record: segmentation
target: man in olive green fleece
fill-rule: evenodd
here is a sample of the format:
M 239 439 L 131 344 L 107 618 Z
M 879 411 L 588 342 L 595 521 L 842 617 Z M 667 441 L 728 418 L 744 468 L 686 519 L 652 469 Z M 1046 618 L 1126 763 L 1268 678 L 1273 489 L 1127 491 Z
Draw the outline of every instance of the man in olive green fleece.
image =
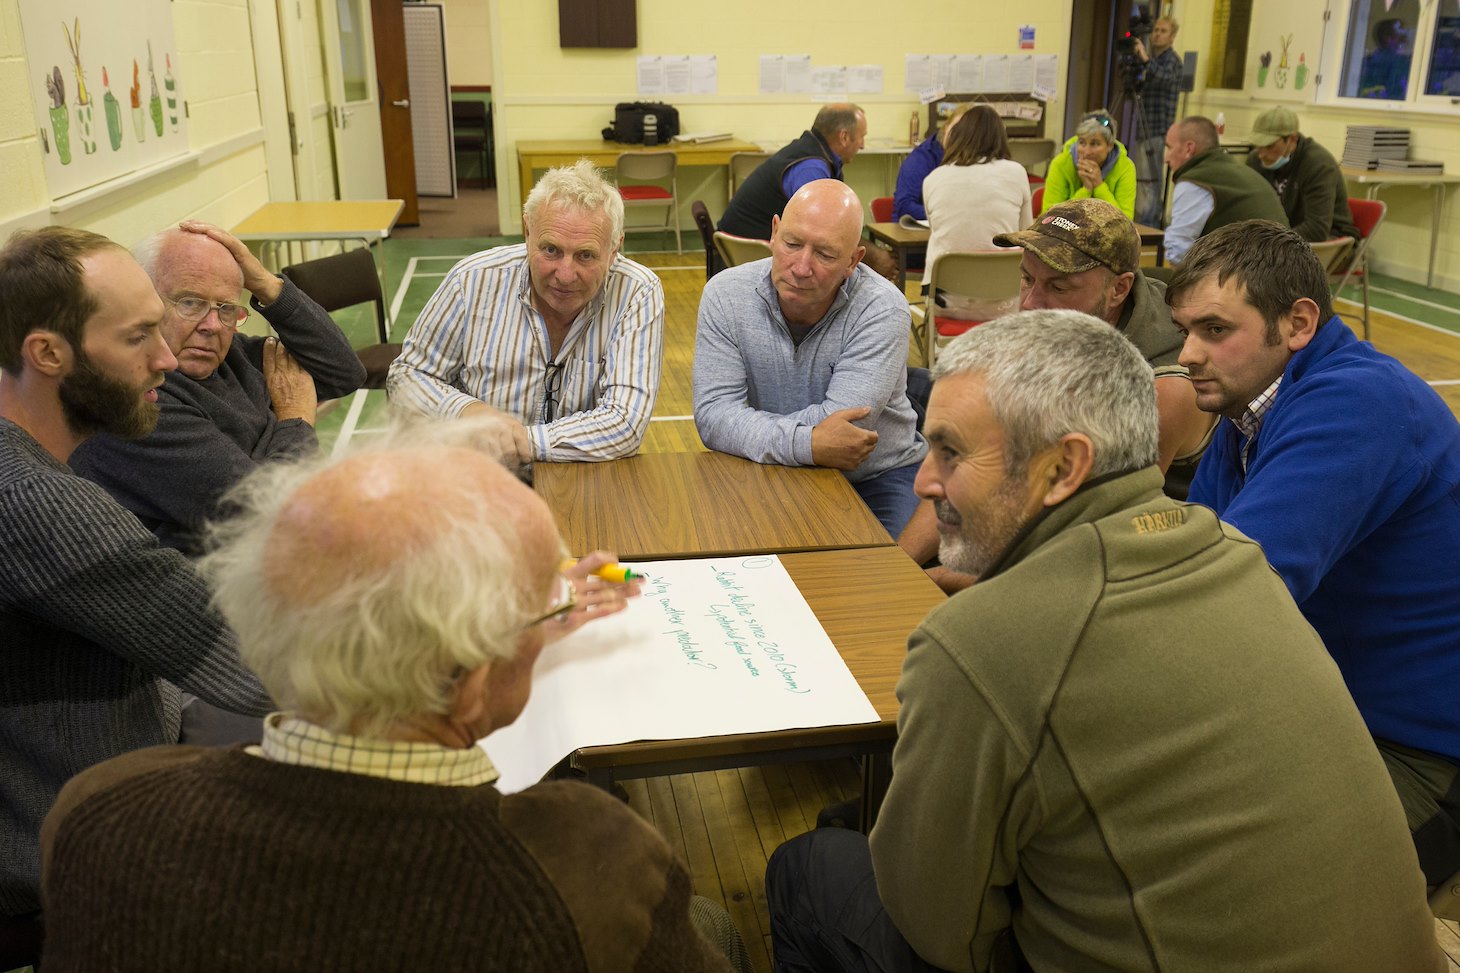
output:
M 1418 863 L 1394 789 L 1337 669 L 1257 546 L 1204 509 L 1162 496 L 1151 371 L 1134 347 L 1103 321 L 1069 310 L 1014 314 L 968 332 L 939 355 L 925 431 L 931 446 L 916 485 L 938 512 L 942 560 L 980 580 L 933 611 L 913 634 L 898 691 L 901 705 L 891 787 L 870 839 L 837 828 L 817 831 L 782 846 L 768 865 L 767 886 L 778 969 L 998 971 L 1021 960 L 1035 971 L 1217 971 L 1437 973 L 1444 969 Z

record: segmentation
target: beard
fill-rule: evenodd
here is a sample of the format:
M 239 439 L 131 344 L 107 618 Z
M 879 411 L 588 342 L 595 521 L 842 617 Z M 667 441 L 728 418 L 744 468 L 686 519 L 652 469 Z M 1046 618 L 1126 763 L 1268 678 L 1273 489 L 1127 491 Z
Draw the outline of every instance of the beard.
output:
M 940 534 L 939 557 L 942 565 L 958 572 L 980 577 L 1003 555 L 1012 541 L 1026 524 L 1021 512 L 1025 501 L 1026 486 L 1017 478 L 1007 477 L 990 495 L 986 504 L 976 511 L 962 514 L 946 499 L 934 501 L 934 509 L 940 521 L 959 526 L 957 534 Z
M 161 409 L 157 403 L 146 401 L 143 397 L 151 382 L 144 388 L 138 389 L 103 374 L 79 348 L 74 368 L 60 383 L 58 391 L 64 418 L 70 430 L 78 436 L 89 436 L 101 431 L 109 432 L 123 439 L 139 439 L 151 433 L 157 424 Z

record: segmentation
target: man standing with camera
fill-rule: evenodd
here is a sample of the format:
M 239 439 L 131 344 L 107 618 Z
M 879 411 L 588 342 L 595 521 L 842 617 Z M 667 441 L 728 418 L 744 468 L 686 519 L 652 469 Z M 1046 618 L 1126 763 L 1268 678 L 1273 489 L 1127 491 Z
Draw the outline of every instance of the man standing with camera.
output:
M 1157 19 L 1149 32 L 1150 50 L 1140 36 L 1138 29 L 1132 28 L 1130 55 L 1125 59 L 1128 88 L 1138 95 L 1136 134 L 1133 157 L 1138 176 L 1134 223 L 1160 227 L 1162 218 L 1163 162 L 1163 137 L 1176 118 L 1182 78 L 1182 61 L 1172 48 L 1178 29 L 1178 23 L 1170 16 Z

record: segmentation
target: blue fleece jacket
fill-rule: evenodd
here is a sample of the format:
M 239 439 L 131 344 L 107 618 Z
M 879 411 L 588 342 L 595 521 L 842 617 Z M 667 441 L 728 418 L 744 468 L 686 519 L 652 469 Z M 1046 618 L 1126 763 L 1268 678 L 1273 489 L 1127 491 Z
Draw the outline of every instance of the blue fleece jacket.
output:
M 925 177 L 942 163 L 944 154 L 937 130 L 915 147 L 903 161 L 898 172 L 894 196 L 893 221 L 899 220 L 903 215 L 909 215 L 916 219 L 925 220 L 927 216 L 923 198 L 922 185 Z
M 1445 403 L 1417 375 L 1362 341 L 1334 316 L 1289 362 L 1276 399 L 1260 428 L 1243 476 L 1240 463 L 1240 434 L 1232 422 L 1223 422 L 1201 463 L 1189 499 L 1204 504 L 1259 543 L 1335 659 L 1373 736 L 1460 760 L 1460 574 L 1454 563 L 1460 547 L 1460 426 Z

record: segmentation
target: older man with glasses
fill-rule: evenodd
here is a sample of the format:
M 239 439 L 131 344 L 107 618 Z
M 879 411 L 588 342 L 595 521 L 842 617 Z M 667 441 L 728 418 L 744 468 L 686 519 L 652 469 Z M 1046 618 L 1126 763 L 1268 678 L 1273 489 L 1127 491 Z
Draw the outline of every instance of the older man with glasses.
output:
M 189 222 L 154 235 L 136 248 L 135 254 L 165 304 L 161 330 L 178 363 L 157 393 L 162 415 L 154 432 L 144 439 L 130 441 L 105 433 L 92 438 L 72 455 L 71 466 L 115 496 L 167 545 L 191 553 L 196 550 L 198 530 L 214 512 L 221 496 L 259 463 L 315 450 L 317 401 L 348 395 L 365 381 L 365 370 L 345 335 L 321 307 L 287 280 L 268 272 L 239 240 L 215 226 Z M 260 312 L 278 336 L 266 338 L 237 334 L 251 308 Z M 249 305 L 237 303 L 243 289 L 251 294 Z

